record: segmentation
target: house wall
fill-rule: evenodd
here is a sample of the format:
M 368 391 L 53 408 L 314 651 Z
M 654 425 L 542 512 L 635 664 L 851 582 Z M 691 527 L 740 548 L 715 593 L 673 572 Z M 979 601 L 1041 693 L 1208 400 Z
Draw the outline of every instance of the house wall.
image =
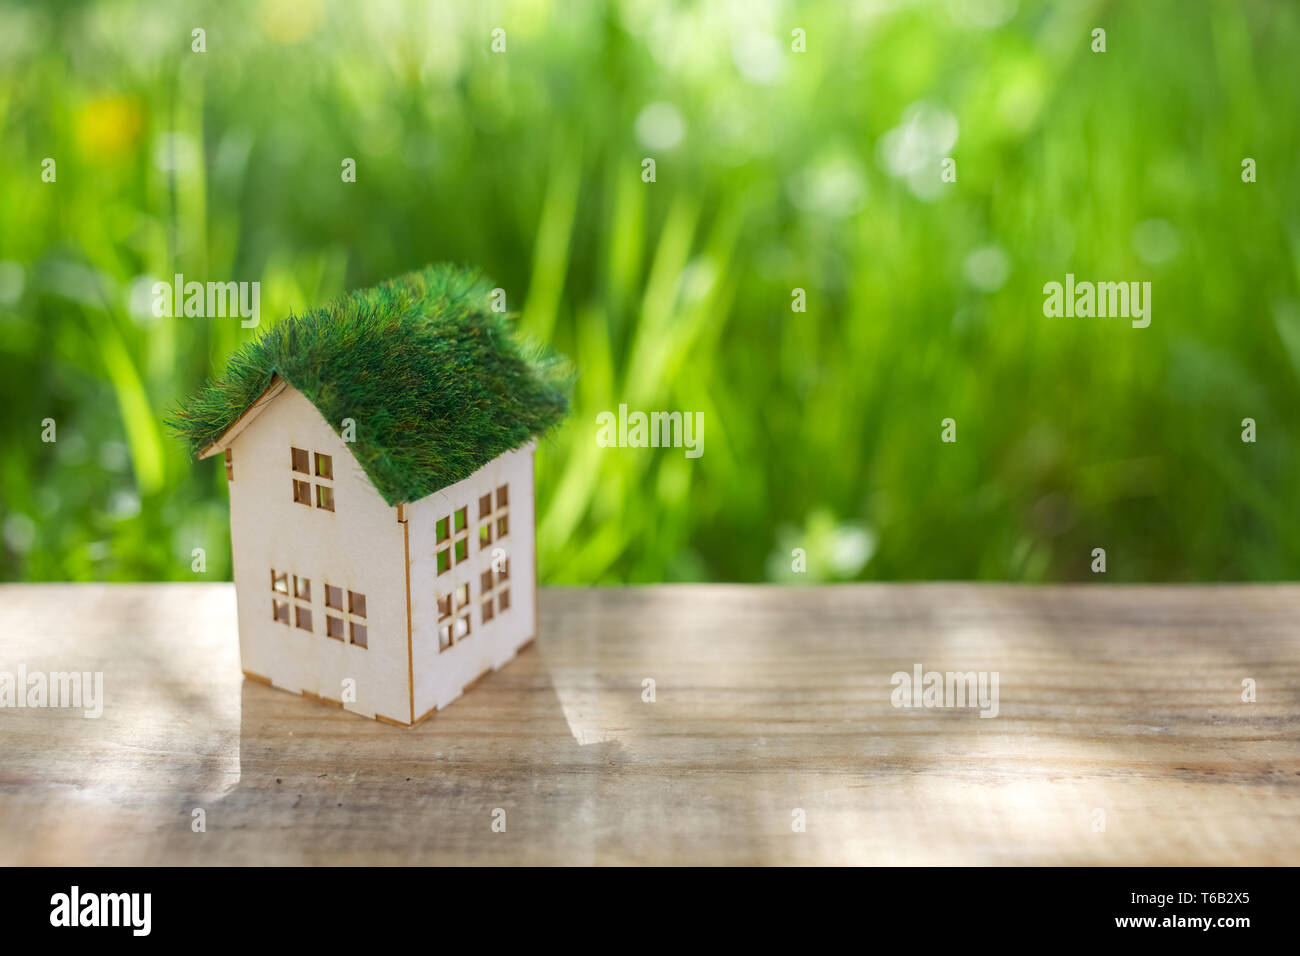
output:
M 229 484 L 233 565 L 237 596 L 242 668 L 283 688 L 341 702 L 346 678 L 355 680 L 355 702 L 343 702 L 344 709 L 406 723 L 411 719 L 404 533 L 395 508 L 384 503 L 343 442 L 306 397 L 288 387 L 232 442 L 232 480 Z M 345 635 L 342 641 L 326 636 L 326 583 L 342 588 L 345 610 L 348 589 L 366 596 L 366 648 L 349 643 L 349 623 L 359 618 L 343 614 Z M 272 591 L 271 571 L 288 572 L 291 593 L 294 574 L 310 580 L 310 600 L 299 602 L 289 595 L 289 625 L 273 620 L 273 600 L 286 598 Z M 305 449 L 313 458 L 317 451 L 332 457 L 333 479 L 327 482 L 291 471 L 291 447 Z M 330 485 L 334 498 L 334 512 L 315 507 L 315 485 Z M 312 505 L 294 503 L 293 478 L 312 483 Z M 312 631 L 296 627 L 294 607 L 299 604 L 310 607 Z
M 466 685 L 487 672 L 502 667 L 535 635 L 535 557 L 534 462 L 535 441 L 522 448 L 502 455 L 466 479 L 406 507 L 409 547 L 415 715 L 417 719 L 436 707 L 442 709 L 461 695 Z M 468 509 L 467 559 L 438 574 L 437 553 L 447 545 L 436 540 L 438 520 L 451 517 L 462 507 Z M 469 634 L 440 650 L 438 597 L 455 594 L 462 585 L 469 585 Z M 492 568 L 495 548 L 500 548 L 509 562 L 507 581 L 501 582 L 493 575 L 493 619 L 484 622 L 482 574 Z M 493 495 L 492 543 L 484 547 L 480 542 L 479 499 L 486 494 Z M 496 491 L 503 485 L 508 486 L 508 532 L 504 538 L 497 535 Z M 499 611 L 501 590 L 509 590 L 509 610 Z M 453 624 L 461 615 L 453 605 Z

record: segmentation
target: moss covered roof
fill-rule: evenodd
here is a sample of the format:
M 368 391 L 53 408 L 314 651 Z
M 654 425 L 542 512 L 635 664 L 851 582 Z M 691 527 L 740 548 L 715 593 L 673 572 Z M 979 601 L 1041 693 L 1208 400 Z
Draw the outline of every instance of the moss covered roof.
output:
M 207 383 L 169 416 L 168 423 L 197 454 L 218 440 L 270 385 L 276 374 L 307 397 L 337 433 L 345 417 L 356 421 L 351 451 L 386 503 L 413 502 L 466 477 L 500 454 L 519 447 L 557 423 L 567 413 L 569 376 L 561 358 L 538 348 L 523 347 L 514 337 L 504 315 L 489 309 L 490 284 L 477 273 L 439 264 L 346 295 L 327 306 L 279 321 L 233 354 L 223 376 Z

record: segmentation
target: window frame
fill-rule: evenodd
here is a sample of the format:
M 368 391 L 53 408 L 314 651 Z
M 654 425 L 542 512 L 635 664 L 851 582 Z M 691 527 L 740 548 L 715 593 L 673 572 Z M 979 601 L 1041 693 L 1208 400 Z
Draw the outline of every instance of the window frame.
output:
M 346 645 L 368 649 L 368 632 L 369 628 L 367 596 L 363 593 L 324 581 L 326 628 L 325 635 Z M 361 641 L 356 640 L 358 625 L 360 629 Z M 337 635 L 329 632 L 335 627 L 341 632 Z M 337 605 L 331 603 L 337 599 Z
M 334 455 L 314 451 L 291 444 L 292 502 L 333 514 L 336 510 L 333 459 Z

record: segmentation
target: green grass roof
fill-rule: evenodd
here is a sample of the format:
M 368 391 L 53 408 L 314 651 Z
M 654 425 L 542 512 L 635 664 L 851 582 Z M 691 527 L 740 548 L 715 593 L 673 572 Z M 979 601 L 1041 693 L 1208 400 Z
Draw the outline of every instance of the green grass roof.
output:
M 487 462 L 545 432 L 567 413 L 569 376 L 562 359 L 540 349 L 523 347 L 513 336 L 505 316 L 489 309 L 490 284 L 477 273 L 440 264 L 344 296 L 325 307 L 280 321 L 233 353 L 223 377 L 208 382 L 167 420 L 196 453 L 218 440 L 277 375 L 304 394 L 337 433 L 345 417 L 356 421 L 355 440 L 349 448 L 383 498 L 390 505 L 414 501 L 469 476 Z

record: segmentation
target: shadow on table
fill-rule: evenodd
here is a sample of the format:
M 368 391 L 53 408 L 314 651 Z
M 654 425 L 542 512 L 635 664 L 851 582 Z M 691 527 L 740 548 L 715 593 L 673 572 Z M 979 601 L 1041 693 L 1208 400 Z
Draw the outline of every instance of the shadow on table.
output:
M 581 862 L 591 857 L 581 818 L 592 811 L 591 775 L 582 772 L 617 759 L 617 743 L 581 744 L 566 717 L 544 656 L 532 646 L 499 671 L 484 676 L 457 701 L 414 728 L 394 727 L 248 680 L 241 689 L 239 782 L 214 805 L 213 815 L 233 837 L 225 848 L 237 861 L 261 863 L 376 864 L 477 862 L 505 864 L 553 859 Z

